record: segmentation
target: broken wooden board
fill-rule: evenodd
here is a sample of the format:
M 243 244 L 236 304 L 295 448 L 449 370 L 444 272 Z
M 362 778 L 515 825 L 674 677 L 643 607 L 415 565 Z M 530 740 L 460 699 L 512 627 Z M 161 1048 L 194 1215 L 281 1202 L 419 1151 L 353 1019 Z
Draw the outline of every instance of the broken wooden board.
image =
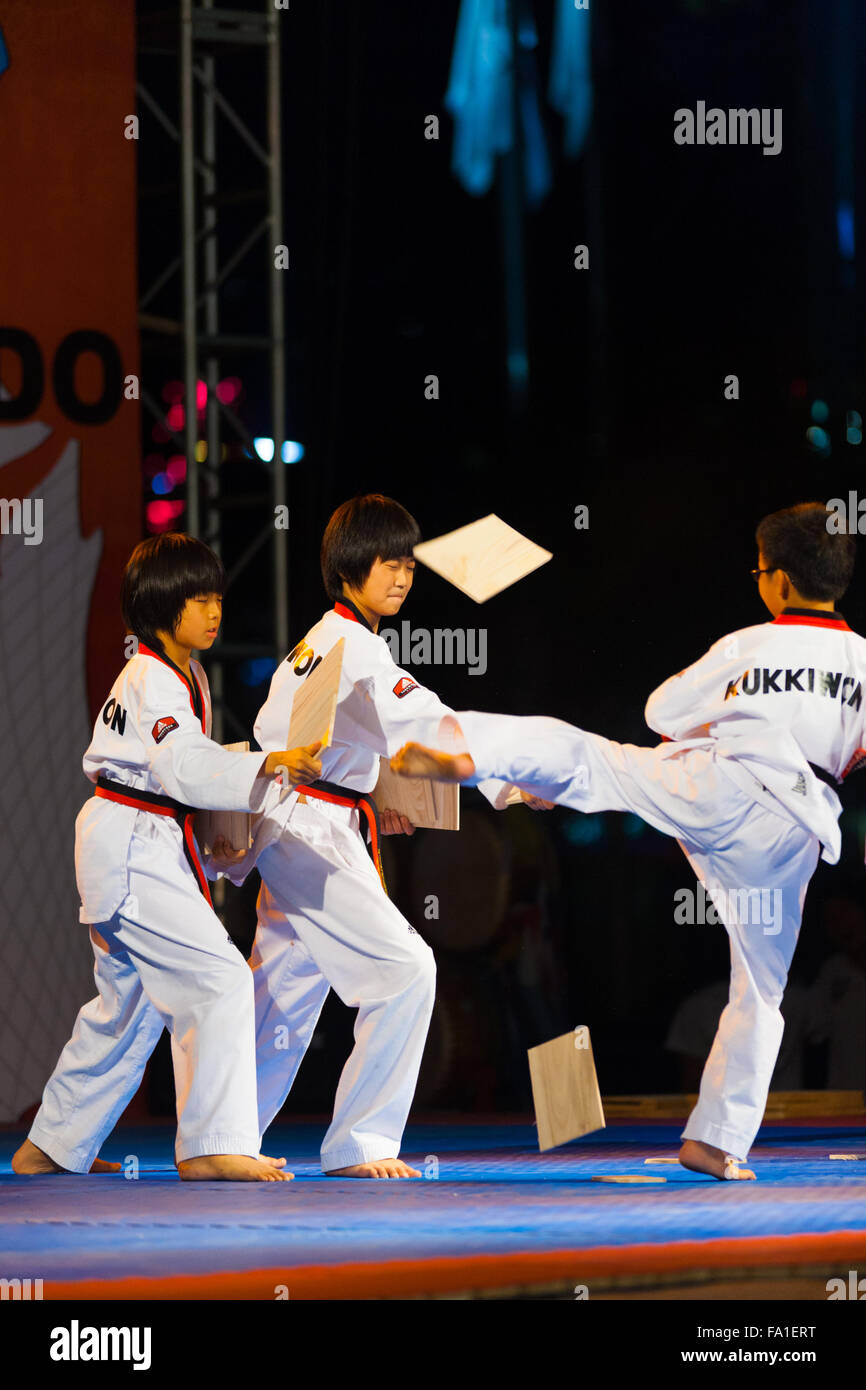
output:
M 599 1175 L 590 1177 L 592 1181 L 617 1183 L 663 1183 L 667 1181 L 666 1177 L 659 1176 L 637 1175 Z
M 493 514 L 430 541 L 422 542 L 414 547 L 415 557 L 479 604 L 515 583 L 551 559 L 553 554 L 539 546 Z
M 540 1151 L 544 1151 L 606 1127 L 588 1028 L 580 1025 L 572 1031 L 551 1041 L 528 1050 L 530 1072 Z

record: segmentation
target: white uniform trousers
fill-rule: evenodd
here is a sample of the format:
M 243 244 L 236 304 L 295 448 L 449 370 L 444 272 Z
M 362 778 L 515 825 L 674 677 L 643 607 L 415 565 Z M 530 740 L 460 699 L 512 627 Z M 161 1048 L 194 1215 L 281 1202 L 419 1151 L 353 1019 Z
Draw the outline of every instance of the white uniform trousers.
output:
M 542 797 L 587 813 L 612 810 L 633 812 L 659 831 L 676 837 L 714 904 L 729 934 L 732 966 L 730 993 L 702 1078 L 698 1103 L 688 1120 L 683 1137 L 707 1142 L 744 1161 L 759 1129 L 784 1027 L 779 1008 L 798 936 L 806 890 L 820 855 L 820 841 L 805 829 L 753 799 L 729 774 L 711 739 L 664 744 L 652 749 L 618 744 L 555 719 L 462 712 L 456 716 L 476 766 L 476 779 L 494 776 L 514 781 Z
M 260 1131 L 264 1132 L 285 1101 L 330 988 L 357 1013 L 354 1029 L 355 1045 L 343 1069 L 336 1094 L 333 1119 L 320 1149 L 323 1171 L 398 1155 L 418 1076 L 435 996 L 435 964 L 432 951 L 388 898 L 359 831 L 359 812 L 320 801 L 296 806 L 286 833 L 262 852 L 257 863 L 263 882 L 258 901 L 258 925 L 251 961 L 255 990 Z
M 87 1172 L 107 1136 L 138 1087 L 146 1062 L 164 1026 L 171 1030 L 178 1117 L 176 1161 L 222 1152 L 255 1156 L 259 1151 L 256 1100 L 253 988 L 249 968 L 197 886 L 180 846 L 180 834 L 174 822 L 142 811 L 128 851 L 129 893 L 111 919 L 92 930 L 98 996 L 80 1009 L 74 1030 L 44 1091 L 42 1104 L 30 1131 L 30 1140 L 67 1170 Z

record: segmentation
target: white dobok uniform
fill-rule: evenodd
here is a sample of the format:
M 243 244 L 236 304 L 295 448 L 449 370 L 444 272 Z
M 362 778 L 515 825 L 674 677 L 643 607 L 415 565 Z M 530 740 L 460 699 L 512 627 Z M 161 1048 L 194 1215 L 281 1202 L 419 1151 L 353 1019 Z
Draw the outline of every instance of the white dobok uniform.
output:
M 678 840 L 729 932 L 732 966 L 730 995 L 703 1073 L 699 1099 L 682 1136 L 714 1145 L 740 1160 L 745 1159 L 760 1125 L 784 1026 L 779 1009 L 799 931 L 805 891 L 820 856 L 834 864 L 840 854 L 839 801 L 833 786 L 866 761 L 866 643 L 837 613 L 788 608 L 774 620 L 724 636 L 695 664 L 668 680 L 649 697 L 645 716 L 650 727 L 669 741 L 651 749 L 622 745 L 554 719 L 458 712 L 462 740 L 451 718 L 440 727 L 436 744 L 444 750 L 470 752 L 479 778 L 505 777 L 543 797 L 585 812 L 629 811 Z
M 192 682 L 170 661 L 141 644 L 113 685 L 84 758 L 84 772 L 98 788 L 76 817 L 75 859 L 82 922 L 91 925 L 98 996 L 83 1007 L 47 1086 L 29 1138 L 65 1169 L 85 1173 L 139 1084 L 144 1067 L 164 1025 L 171 1031 L 178 1114 L 176 1161 L 219 1152 L 254 1155 L 259 1152 L 255 1067 L 253 990 L 249 967 L 214 913 L 191 827 L 191 807 L 263 811 L 280 796 L 273 779 L 256 780 L 264 759 L 261 753 L 228 753 L 210 739 L 211 711 L 207 678 L 199 663 L 192 661 Z
M 433 953 L 390 900 L 364 842 L 367 827 L 356 807 L 318 796 L 316 789 L 300 788 L 258 822 L 252 854 L 263 880 L 258 902 L 258 926 L 251 962 L 255 984 L 260 1128 L 263 1133 L 285 1101 L 331 986 L 349 1007 L 356 1008 L 355 1045 L 340 1076 L 332 1123 L 321 1145 L 321 1163 L 325 1171 L 397 1155 L 416 1084 L 434 1000 L 435 968 Z M 345 642 L 332 743 L 322 751 L 322 781 L 351 802 L 376 787 L 380 756 L 392 756 L 402 744 L 452 713 L 435 695 L 394 664 L 386 639 L 374 633 L 357 609 L 345 600 L 322 617 L 277 669 L 255 725 L 255 736 L 266 753 L 285 747 L 295 694 L 319 661 L 342 637 Z M 492 804 L 502 806 L 508 789 L 496 780 L 481 788 Z

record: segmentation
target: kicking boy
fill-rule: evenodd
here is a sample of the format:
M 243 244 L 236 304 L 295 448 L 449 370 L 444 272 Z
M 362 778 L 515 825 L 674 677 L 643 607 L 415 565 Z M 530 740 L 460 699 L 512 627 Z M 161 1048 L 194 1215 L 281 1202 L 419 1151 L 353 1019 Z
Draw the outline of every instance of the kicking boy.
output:
M 413 548 L 421 538 L 416 522 L 399 504 L 378 494 L 346 501 L 331 517 L 322 540 L 321 559 L 325 588 L 334 605 L 279 666 L 255 725 L 255 737 L 265 751 L 282 746 L 295 697 L 305 677 L 341 638 L 345 644 L 332 744 L 321 753 L 323 781 L 303 789 L 262 819 L 253 848 L 263 882 L 258 901 L 258 925 L 251 961 L 255 982 L 260 1129 L 263 1134 L 286 1099 L 331 987 L 347 1005 L 357 1009 L 355 1044 L 338 1083 L 333 1120 L 321 1147 L 321 1164 L 327 1174 L 357 1177 L 421 1176 L 397 1157 L 414 1091 L 434 1001 L 435 969 L 433 953 L 388 897 L 381 878 L 374 808 L 368 797 L 378 779 L 380 755 L 391 756 L 407 738 L 452 712 L 396 664 L 378 626 L 400 612 L 413 580 Z M 493 780 L 480 783 L 482 792 L 500 808 L 510 788 Z M 407 819 L 383 815 L 387 833 L 413 833 Z M 367 852 L 360 832 L 370 827 L 373 860 Z
M 138 649 L 119 676 L 95 724 L 93 740 L 84 757 L 84 771 L 97 788 L 76 820 L 76 876 L 82 903 L 79 918 L 90 927 L 98 996 L 80 1010 L 73 1033 L 48 1083 L 30 1135 L 11 1160 L 15 1173 L 89 1172 L 102 1143 L 133 1094 L 164 1025 L 171 1031 L 178 1114 L 176 1161 L 182 1179 L 286 1180 L 293 1175 L 279 1171 L 284 1160 L 261 1159 L 256 1101 L 253 992 L 250 971 L 213 910 L 192 829 L 193 808 L 265 811 L 280 798 L 273 774 L 284 766 L 293 784 L 314 780 L 322 768 L 311 750 L 229 753 L 210 740 L 211 712 L 207 677 L 190 652 L 211 647 L 220 623 L 224 574 L 219 560 L 201 541 L 171 532 L 142 542 L 131 555 L 123 578 L 122 605 L 126 625 L 139 639 Z
M 845 592 L 854 566 L 854 536 L 829 533 L 827 508 L 808 502 L 764 517 L 757 530 L 759 594 L 774 620 L 724 636 L 695 664 L 670 679 L 650 696 L 646 709 L 647 724 L 668 741 L 653 749 L 618 744 L 555 719 L 459 713 L 425 741 L 434 748 L 409 744 L 391 762 L 396 772 L 472 783 L 483 777 L 505 776 L 538 796 L 586 812 L 631 810 L 660 831 L 676 837 L 724 922 L 730 941 L 732 967 L 730 995 L 703 1073 L 699 1099 L 687 1122 L 679 1159 L 686 1167 L 722 1178 L 754 1178 L 753 1171 L 740 1169 L 759 1129 L 784 1026 L 779 1009 L 799 931 L 805 892 L 820 856 L 834 864 L 840 855 L 839 799 L 833 788 L 866 760 L 866 644 L 833 609 Z

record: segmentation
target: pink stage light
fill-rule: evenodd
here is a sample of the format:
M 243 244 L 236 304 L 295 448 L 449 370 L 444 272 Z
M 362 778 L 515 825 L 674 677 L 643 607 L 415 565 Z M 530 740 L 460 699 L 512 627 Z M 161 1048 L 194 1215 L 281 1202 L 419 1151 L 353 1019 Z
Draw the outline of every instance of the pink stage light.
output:
M 182 455 L 173 455 L 167 461 L 165 467 L 165 471 L 174 486 L 184 481 L 186 477 L 187 471 L 186 458 Z
M 185 503 L 181 501 L 158 500 L 149 502 L 146 507 L 146 518 L 148 530 L 153 534 L 168 530 L 176 519 L 184 511 Z
M 243 385 L 238 377 L 230 377 L 218 383 L 216 390 L 217 398 L 222 404 L 229 405 L 233 403 L 239 396 Z

